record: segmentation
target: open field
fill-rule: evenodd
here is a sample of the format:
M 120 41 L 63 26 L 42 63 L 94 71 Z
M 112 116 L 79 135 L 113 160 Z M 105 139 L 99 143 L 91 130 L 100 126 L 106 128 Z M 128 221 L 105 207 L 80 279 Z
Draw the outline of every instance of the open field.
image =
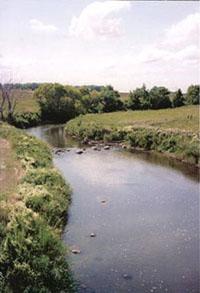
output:
M 85 123 L 96 123 L 105 127 L 111 128 L 121 126 L 121 127 L 128 126 L 142 126 L 146 127 L 150 126 L 157 127 L 165 129 L 176 129 L 189 131 L 197 133 L 199 129 L 199 113 L 198 106 L 192 106 L 186 106 L 178 108 L 172 109 L 157 110 L 139 111 L 116 112 L 112 113 L 96 114 L 89 114 L 81 117 L 82 124 Z
M 122 92 L 118 93 L 120 94 L 120 100 L 123 102 L 128 99 L 128 97 L 129 93 L 127 92 Z
M 18 114 L 20 114 L 24 112 L 38 112 L 39 108 L 38 104 L 34 98 L 33 97 L 34 91 L 28 90 L 14 90 L 14 94 L 13 96 L 14 100 L 17 99 L 16 111 L 14 111 Z M 1 100 L 1 96 L 0 98 Z
M 34 91 L 22 90 L 24 91 L 18 90 L 16 93 L 16 95 L 19 95 L 18 104 L 17 102 L 16 111 L 17 113 L 30 112 L 37 112 L 39 109 L 39 107 L 36 101 L 33 97 Z
M 155 150 L 161 152 L 170 153 L 174 157 L 194 164 L 198 164 L 199 156 L 199 148 L 198 135 L 199 125 L 198 106 L 185 106 L 180 108 L 159 110 L 137 111 L 119 112 L 99 114 L 89 114 L 84 116 L 80 116 L 68 122 L 65 129 L 68 134 L 77 136 L 79 138 L 93 140 L 102 140 L 110 142 L 119 141 L 128 143 L 132 147 L 138 147 L 147 150 Z

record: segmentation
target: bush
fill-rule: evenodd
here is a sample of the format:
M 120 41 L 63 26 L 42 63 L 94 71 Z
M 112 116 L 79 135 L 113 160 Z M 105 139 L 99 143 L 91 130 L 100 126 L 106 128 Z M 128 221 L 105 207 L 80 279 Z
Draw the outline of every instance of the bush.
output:
M 42 119 L 41 118 L 41 114 L 39 113 L 25 112 L 21 114 L 16 114 L 13 119 L 13 125 L 20 128 L 26 128 L 36 126 L 41 123 Z
M 198 85 L 192 85 L 188 87 L 186 95 L 186 103 L 189 104 L 199 104 L 200 94 L 200 86 Z
M 25 200 L 26 206 L 36 212 L 41 214 L 46 220 L 48 224 L 56 228 L 64 228 L 67 220 L 66 209 L 67 211 L 71 196 L 71 190 L 70 186 L 66 183 L 59 172 L 53 169 L 53 170 L 42 169 L 42 170 L 28 172 L 27 176 L 21 181 L 24 183 L 29 184 L 26 192 L 28 193 Z M 30 183 L 32 187 L 30 189 Z
M 66 260 L 66 253 L 63 249 L 58 235 L 49 228 L 41 217 L 25 208 L 18 208 L 12 215 L 6 238 L 1 245 L 0 266 L 0 270 L 1 276 L 0 280 L 1 292 L 13 292 L 17 293 L 26 292 L 74 292 L 72 280 Z
M 75 292 L 73 279 L 69 270 L 65 252 L 60 237 L 60 233 L 66 223 L 67 217 L 67 210 L 71 194 L 71 189 L 57 170 L 53 169 L 52 159 L 50 151 L 46 144 L 35 138 L 27 135 L 22 131 L 5 124 L 1 124 L 0 131 L 0 137 L 5 138 L 11 142 L 23 169 L 23 177 L 18 183 L 16 193 L 20 199 L 18 203 L 12 203 L 3 205 L 1 200 L 0 217 L 1 222 L 0 235 L 0 292 L 14 293 L 59 292 Z

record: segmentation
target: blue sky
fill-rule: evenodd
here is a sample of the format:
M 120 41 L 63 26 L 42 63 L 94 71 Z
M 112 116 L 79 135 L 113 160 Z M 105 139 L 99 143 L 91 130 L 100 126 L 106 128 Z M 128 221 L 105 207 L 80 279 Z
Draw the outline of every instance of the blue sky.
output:
M 79 85 L 86 84 L 111 84 L 117 89 L 123 91 L 129 91 L 145 83 L 149 89 L 155 85 L 164 85 L 175 91 L 179 87 L 185 91 L 189 85 L 199 83 L 199 35 L 200 15 L 198 2 L 162 1 L 122 1 L 54 0 L 0 0 L 0 66 L 1 76 L 11 75 L 16 82 L 59 82 L 65 84 Z

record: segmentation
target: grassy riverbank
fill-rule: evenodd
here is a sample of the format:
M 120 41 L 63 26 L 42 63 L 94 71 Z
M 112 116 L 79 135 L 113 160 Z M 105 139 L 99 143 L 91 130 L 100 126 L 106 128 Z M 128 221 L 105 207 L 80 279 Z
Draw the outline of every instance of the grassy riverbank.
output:
M 5 150 L 7 155 L 0 163 L 1 172 L 0 183 L 4 182 L 0 192 L 0 292 L 74 292 L 74 286 L 73 282 L 66 259 L 66 252 L 61 243 L 60 234 L 66 222 L 66 213 L 70 200 L 71 190 L 68 184 L 66 184 L 59 171 L 53 168 L 52 157 L 49 149 L 46 144 L 35 138 L 26 134 L 22 131 L 6 124 L 0 123 L 0 141 L 1 145 Z
M 199 117 L 198 106 L 185 106 L 180 108 L 159 110 L 137 111 L 120 112 L 100 114 L 89 114 L 84 116 L 80 116 L 68 122 L 65 129 L 68 134 L 73 135 L 81 139 L 97 140 L 103 140 L 107 142 L 123 141 L 133 147 L 138 147 L 147 150 L 154 150 L 166 153 L 173 156 L 178 159 L 186 161 L 194 164 L 198 164 L 199 156 L 198 134 L 199 122 Z

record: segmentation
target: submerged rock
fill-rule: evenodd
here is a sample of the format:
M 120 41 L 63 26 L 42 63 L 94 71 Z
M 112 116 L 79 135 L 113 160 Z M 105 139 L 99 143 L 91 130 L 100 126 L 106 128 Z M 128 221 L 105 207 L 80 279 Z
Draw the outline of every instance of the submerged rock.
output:
M 103 204 L 106 204 L 108 202 L 105 200 L 101 200 L 102 205 Z
M 123 277 L 125 280 L 132 280 L 134 278 L 132 276 L 128 274 L 124 274 Z
M 97 150 L 98 150 L 97 146 L 92 146 L 92 148 L 91 149 L 96 151 Z
M 78 150 L 77 149 L 76 154 L 82 154 L 83 152 L 83 150 Z
M 65 149 L 63 148 L 57 148 L 59 149 L 55 148 L 51 151 L 53 151 L 53 153 L 58 154 L 62 152 L 65 152 Z
M 80 250 L 76 249 L 72 249 L 72 253 L 75 254 L 80 254 Z

